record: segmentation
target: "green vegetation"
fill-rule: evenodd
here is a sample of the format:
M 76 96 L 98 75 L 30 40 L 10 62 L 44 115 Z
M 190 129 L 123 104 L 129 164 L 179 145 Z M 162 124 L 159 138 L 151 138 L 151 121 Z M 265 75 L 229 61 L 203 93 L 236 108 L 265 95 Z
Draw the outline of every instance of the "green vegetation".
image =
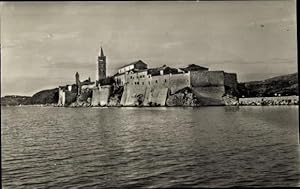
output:
M 8 105 L 10 106 L 25 105 L 31 104 L 30 99 L 32 98 L 28 96 L 21 96 L 11 95 L 9 96 L 1 97 L 1 106 L 8 106 Z
M 299 95 L 298 86 L 298 73 L 294 73 L 294 74 L 285 75 L 271 78 L 266 80 L 260 81 L 252 81 L 238 84 L 238 89 L 240 94 L 239 97 L 262 97 L 283 96 Z
M 1 106 L 8 106 L 25 105 L 44 104 L 56 104 L 58 101 L 58 88 L 53 89 L 45 90 L 39 92 L 35 94 L 31 97 L 27 96 L 19 96 L 13 95 L 1 97 Z

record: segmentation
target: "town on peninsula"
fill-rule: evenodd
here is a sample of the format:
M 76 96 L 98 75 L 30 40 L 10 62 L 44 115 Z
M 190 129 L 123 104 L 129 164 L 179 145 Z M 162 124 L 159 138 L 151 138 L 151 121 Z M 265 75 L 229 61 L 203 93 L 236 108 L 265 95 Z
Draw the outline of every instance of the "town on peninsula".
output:
M 298 105 L 298 73 L 281 76 L 258 82 L 238 83 L 236 73 L 228 73 L 224 71 L 210 71 L 209 68 L 194 64 L 189 64 L 182 68 L 175 68 L 165 65 L 159 67 L 151 68 L 145 61 L 140 60 L 121 66 L 113 76 L 108 76 L 106 71 L 108 64 L 103 48 L 101 46 L 97 60 L 97 78 L 94 82 L 89 78 L 81 81 L 80 74 L 76 71 L 74 84 L 67 84 L 51 90 L 42 91 L 30 97 L 16 96 L 9 96 L 1 97 L 1 105 L 7 106 L 14 105 L 30 105 L 34 104 L 43 105 L 51 105 L 59 107 L 90 107 L 107 106 L 111 107 L 132 106 L 145 107 L 170 106 L 189 106 L 193 107 L 204 106 L 220 106 L 225 105 L 229 106 L 244 105 Z

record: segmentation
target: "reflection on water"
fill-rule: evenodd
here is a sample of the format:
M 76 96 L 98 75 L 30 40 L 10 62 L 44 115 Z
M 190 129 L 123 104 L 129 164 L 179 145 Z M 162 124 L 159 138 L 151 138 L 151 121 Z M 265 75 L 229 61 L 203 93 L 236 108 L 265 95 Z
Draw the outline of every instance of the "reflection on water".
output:
M 298 106 L 281 106 L 279 107 L 214 107 L 192 108 L 65 108 L 43 107 L 8 107 L 2 108 L 2 182 L 4 188 L 68 188 L 72 186 L 79 188 L 119 187 L 184 187 L 271 186 L 297 186 L 299 179 L 298 128 Z

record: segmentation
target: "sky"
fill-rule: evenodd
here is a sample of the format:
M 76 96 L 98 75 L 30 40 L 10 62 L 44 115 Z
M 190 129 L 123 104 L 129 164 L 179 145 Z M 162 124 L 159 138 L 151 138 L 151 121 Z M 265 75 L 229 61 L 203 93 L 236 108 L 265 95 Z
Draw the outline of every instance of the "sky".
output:
M 211 70 L 220 70 L 237 73 L 238 82 L 266 79 L 270 77 L 297 72 L 296 13 L 295 1 L 288 0 L 286 1 L 214 1 L 184 2 L 180 1 L 150 2 L 29 2 L 5 2 L 0 4 L 1 24 L 1 96 L 8 95 L 32 95 L 40 90 L 53 88 L 75 82 L 75 73 L 79 72 L 81 81 L 91 77 L 92 81 L 96 79 L 97 61 L 100 46 L 102 46 L 107 59 L 107 74 L 112 75 L 117 72 L 118 67 L 140 59 L 147 63 L 149 68 L 165 65 L 179 68 L 191 64 L 195 64 L 207 67 Z

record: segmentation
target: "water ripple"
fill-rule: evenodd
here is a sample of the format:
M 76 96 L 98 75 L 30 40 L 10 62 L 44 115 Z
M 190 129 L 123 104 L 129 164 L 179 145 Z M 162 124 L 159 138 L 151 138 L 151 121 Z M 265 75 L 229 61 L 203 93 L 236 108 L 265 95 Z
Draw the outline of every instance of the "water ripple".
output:
M 71 109 L 67 108 L 15 107 L 2 108 L 2 141 L 2 180 L 4 188 L 109 188 L 113 187 L 130 188 L 202 187 L 230 187 L 298 186 L 300 176 L 299 171 L 298 124 L 295 108 L 269 108 L 242 107 L 235 111 L 229 111 L 224 107 L 198 108 L 151 108 L 147 109 L 135 108 L 85 108 Z

